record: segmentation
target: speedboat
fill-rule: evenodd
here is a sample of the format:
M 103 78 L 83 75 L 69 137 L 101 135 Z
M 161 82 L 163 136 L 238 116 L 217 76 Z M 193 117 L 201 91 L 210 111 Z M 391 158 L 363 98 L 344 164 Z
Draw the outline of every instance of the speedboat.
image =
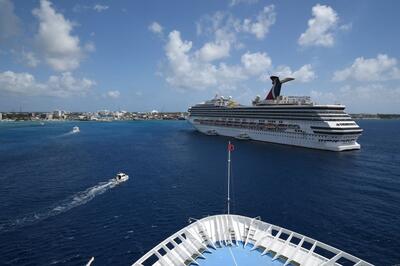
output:
M 249 140 L 251 139 L 249 135 L 245 133 L 242 133 L 235 137 L 235 138 L 241 140 Z
M 205 134 L 207 135 L 214 136 L 218 135 L 217 131 L 215 130 L 208 130 L 208 132 L 207 130 Z
M 115 180 L 117 183 L 121 183 L 127 181 L 129 178 L 130 177 L 126 174 L 121 172 L 117 174 L 115 178 Z
M 72 132 L 72 133 L 76 133 L 80 132 L 80 130 L 78 126 L 74 126 Z

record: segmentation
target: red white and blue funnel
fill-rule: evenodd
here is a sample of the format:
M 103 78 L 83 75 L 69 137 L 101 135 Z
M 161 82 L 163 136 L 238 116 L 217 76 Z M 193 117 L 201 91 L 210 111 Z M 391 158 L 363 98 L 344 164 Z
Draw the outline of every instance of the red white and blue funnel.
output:
M 270 78 L 272 81 L 272 85 L 273 85 L 266 98 L 266 100 L 273 100 L 280 96 L 281 88 L 282 84 L 289 81 L 294 80 L 294 78 L 286 78 L 281 81 L 278 76 L 270 76 Z

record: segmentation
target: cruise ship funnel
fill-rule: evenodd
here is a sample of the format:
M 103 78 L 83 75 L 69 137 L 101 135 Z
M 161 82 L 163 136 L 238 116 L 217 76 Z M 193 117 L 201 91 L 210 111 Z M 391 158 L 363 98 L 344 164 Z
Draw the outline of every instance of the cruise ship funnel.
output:
M 294 80 L 294 78 L 290 78 L 290 77 L 282 79 L 281 81 L 278 76 L 270 76 L 270 78 L 272 81 L 273 86 L 267 95 L 266 100 L 273 100 L 280 96 L 281 88 L 282 84 L 289 81 Z

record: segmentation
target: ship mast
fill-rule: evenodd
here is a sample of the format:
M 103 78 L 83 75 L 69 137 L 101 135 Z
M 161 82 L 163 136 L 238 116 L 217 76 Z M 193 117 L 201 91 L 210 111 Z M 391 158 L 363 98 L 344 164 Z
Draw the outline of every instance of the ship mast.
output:
M 234 146 L 229 140 L 228 145 L 228 174 L 227 191 L 227 210 L 228 216 L 230 213 L 230 188 L 231 170 L 231 151 L 235 150 L 234 149 Z

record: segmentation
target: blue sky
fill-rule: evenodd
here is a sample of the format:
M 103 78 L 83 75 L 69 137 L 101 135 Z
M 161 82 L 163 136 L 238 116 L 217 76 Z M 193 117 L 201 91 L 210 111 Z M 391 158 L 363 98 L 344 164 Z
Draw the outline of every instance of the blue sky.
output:
M 103 109 L 137 111 L 184 111 L 191 105 L 213 97 L 216 93 L 233 97 L 242 104 L 248 104 L 257 95 L 265 96 L 271 85 L 268 74 L 296 77 L 295 81 L 284 85 L 283 95 L 310 95 L 318 103 L 345 103 L 350 112 L 400 113 L 400 73 L 399 58 L 400 37 L 398 33 L 400 2 L 396 1 L 278 1 L 244 0 L 208 1 L 34 1 L 26 0 L 22 1 L 0 0 L 0 111 L 48 111 L 58 109 L 73 111 L 92 111 Z

